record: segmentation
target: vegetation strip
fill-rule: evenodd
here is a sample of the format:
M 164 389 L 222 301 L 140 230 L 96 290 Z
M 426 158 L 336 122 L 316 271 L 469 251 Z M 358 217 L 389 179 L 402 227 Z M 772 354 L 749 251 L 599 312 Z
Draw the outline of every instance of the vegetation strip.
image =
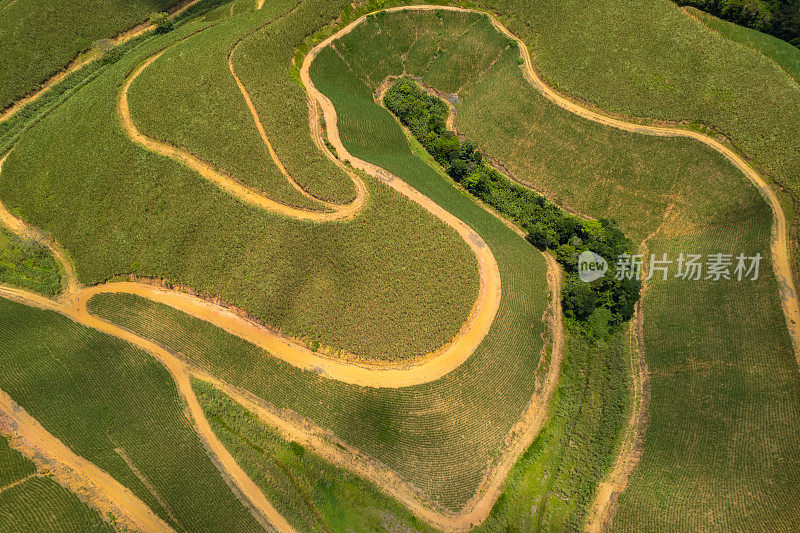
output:
M 611 331 L 633 317 L 635 303 L 639 300 L 640 279 L 618 279 L 616 275 L 616 258 L 632 251 L 632 244 L 612 220 L 586 220 L 567 213 L 533 191 L 512 181 L 484 163 L 482 155 L 471 140 L 461 141 L 453 131 L 446 130 L 446 124 L 454 122 L 449 116 L 449 107 L 438 97 L 427 94 L 419 84 L 410 79 L 402 79 L 393 83 L 384 94 L 376 96 L 412 133 L 454 180 L 479 199 L 520 225 L 527 232 L 526 239 L 540 250 L 553 250 L 559 262 L 568 273 L 568 281 L 563 291 L 562 298 L 565 313 L 570 317 L 586 321 L 598 307 L 610 310 L 613 317 L 609 324 Z M 602 256 L 610 266 L 606 276 L 591 283 L 585 282 L 578 277 L 578 257 L 586 251 Z

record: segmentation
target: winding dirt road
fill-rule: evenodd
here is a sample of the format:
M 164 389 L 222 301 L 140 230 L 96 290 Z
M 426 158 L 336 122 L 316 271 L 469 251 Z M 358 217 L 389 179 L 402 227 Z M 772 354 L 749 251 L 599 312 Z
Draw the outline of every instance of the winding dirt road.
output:
M 156 289 L 146 284 L 126 283 L 106 284 L 91 288 L 75 297 L 85 302 L 93 295 L 105 292 L 128 292 L 167 304 L 219 326 L 267 350 L 273 355 L 299 368 L 321 372 L 327 377 L 352 384 L 378 388 L 386 387 L 399 388 L 430 382 L 440 378 L 459 366 L 469 358 L 488 332 L 499 308 L 501 293 L 501 279 L 495 258 L 485 241 L 465 223 L 400 179 L 377 166 L 352 156 L 342 144 L 338 134 L 336 112 L 329 100 L 317 90 L 310 78 L 308 69 L 317 52 L 330 41 L 325 41 L 313 49 L 304 60 L 300 74 L 309 96 L 311 130 L 315 143 L 332 161 L 349 174 L 357 190 L 356 199 L 348 205 L 324 204 L 331 212 L 309 211 L 281 204 L 240 183 L 184 149 L 147 137 L 138 130 L 131 117 L 128 99 L 128 91 L 134 80 L 164 52 L 159 52 L 148 59 L 129 76 L 122 88 L 118 102 L 118 109 L 124 129 L 134 142 L 149 150 L 181 162 L 224 190 L 250 204 L 266 210 L 295 218 L 319 222 L 350 219 L 359 213 L 366 198 L 366 186 L 356 173 L 344 166 L 344 161 L 387 184 L 419 205 L 454 229 L 471 248 L 477 259 L 480 279 L 478 296 L 465 322 L 452 340 L 411 364 L 407 362 L 370 364 L 357 363 L 352 360 L 336 360 L 312 351 L 298 343 L 255 324 L 224 309 L 179 292 Z M 271 145 L 250 96 L 234 71 L 231 52 L 228 64 L 270 155 L 285 177 L 299 190 L 306 194 L 287 172 Z M 337 157 L 330 153 L 325 146 L 315 118 L 317 105 L 323 110 L 329 140 L 337 152 Z

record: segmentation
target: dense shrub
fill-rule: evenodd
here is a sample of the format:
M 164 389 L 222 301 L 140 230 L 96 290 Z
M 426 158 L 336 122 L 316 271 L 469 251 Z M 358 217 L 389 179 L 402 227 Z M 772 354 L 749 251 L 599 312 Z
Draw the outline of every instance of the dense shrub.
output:
M 174 24 L 170 17 L 168 13 L 163 12 L 152 14 L 150 18 L 150 22 L 155 28 L 155 32 L 159 34 L 166 33 L 170 31 L 174 28 Z
M 583 321 L 588 319 L 596 309 L 603 308 L 611 312 L 613 326 L 631 319 L 642 283 L 637 279 L 617 280 L 615 264 L 619 256 L 631 250 L 632 244 L 613 220 L 585 220 L 564 211 L 541 195 L 510 180 L 485 163 L 474 142 L 470 140 L 462 141 L 453 133 L 446 129 L 447 106 L 443 101 L 427 92 L 415 81 L 405 78 L 395 82 L 385 94 L 383 103 L 403 123 L 450 176 L 468 191 L 492 207 L 511 218 L 527 232 L 527 240 L 541 250 L 553 250 L 559 263 L 565 268 L 566 276 L 562 297 L 564 310 L 567 316 Z M 605 277 L 587 284 L 578 278 L 578 256 L 587 249 L 605 258 L 609 265 L 609 270 Z

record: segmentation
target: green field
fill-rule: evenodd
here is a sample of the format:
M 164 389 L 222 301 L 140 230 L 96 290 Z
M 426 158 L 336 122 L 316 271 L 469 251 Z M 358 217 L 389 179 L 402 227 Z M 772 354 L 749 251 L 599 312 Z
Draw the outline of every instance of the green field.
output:
M 768 34 L 723 20 L 693 8 L 687 8 L 687 12 L 696 17 L 711 30 L 730 40 L 734 41 L 759 52 L 776 62 L 796 83 L 800 83 L 800 49 L 778 38 Z
M 652 279 L 644 300 L 644 346 L 651 377 L 650 421 L 642 460 L 623 496 L 614 524 L 620 530 L 699 530 L 723 526 L 734 529 L 757 522 L 774 529 L 785 529 L 798 504 L 795 478 L 800 468 L 796 411 L 800 406 L 800 381 L 779 303 L 777 283 L 768 264 L 771 212 L 757 191 L 727 162 L 700 144 L 686 140 L 663 140 L 618 132 L 576 118 L 548 103 L 521 79 L 515 57 L 510 56 L 487 71 L 479 82 L 463 89 L 456 115 L 456 126 L 521 181 L 532 184 L 571 209 L 597 217 L 614 217 L 637 242 L 661 227 L 649 244 L 649 251 L 676 260 L 679 253 L 760 253 L 765 257 L 758 282 L 675 280 L 675 264 L 669 281 Z M 490 97 L 503 87 L 503 102 Z
M 398 390 L 365 389 L 324 380 L 312 373 L 301 372 L 214 328 L 169 309 L 126 296 L 101 296 L 92 300 L 92 308 L 108 318 L 175 349 L 226 381 L 247 389 L 280 408 L 289 408 L 330 430 L 350 444 L 384 463 L 444 508 L 457 509 L 472 495 L 484 472 L 487 459 L 493 455 L 531 397 L 542 348 L 542 316 L 547 300 L 544 282 L 545 264 L 537 251 L 421 160 L 413 156 L 404 134 L 390 114 L 373 103 L 370 91 L 355 78 L 336 79 L 337 64 L 323 63 L 327 56 L 320 56 L 311 71 L 317 84 L 337 105 L 342 138 L 351 153 L 388 169 L 469 224 L 488 243 L 497 260 L 503 282 L 503 298 L 497 319 L 484 342 L 466 363 L 437 382 Z
M 76 93 L 23 136 L 3 166 L 0 194 L 7 206 L 27 222 L 53 235 L 73 258 L 80 281 L 91 285 L 119 275 L 136 274 L 187 286 L 204 295 L 220 297 L 288 335 L 372 359 L 397 359 L 426 353 L 452 340 L 474 303 L 478 288 L 477 263 L 469 248 L 452 229 L 381 183 L 368 180 L 369 200 L 363 212 L 351 222 L 318 224 L 296 221 L 243 205 L 179 164 L 147 152 L 130 142 L 121 130 L 115 108 L 118 86 L 134 65 L 170 42 L 199 28 L 190 23 L 164 37 L 148 40 Z M 136 93 L 147 88 L 145 78 L 131 87 L 133 116 L 146 112 L 163 115 L 162 105 L 176 106 L 184 89 L 202 87 L 203 77 L 194 72 L 175 70 L 163 85 L 174 90 L 176 97 L 147 103 L 141 112 Z M 296 37 L 288 43 L 300 43 L 307 32 L 322 24 L 317 3 L 308 2 L 261 30 L 288 32 Z M 214 128 L 223 131 L 231 115 L 210 90 L 198 90 L 204 99 L 200 116 L 176 114 L 183 126 L 214 119 Z M 207 31 L 220 31 L 224 23 L 233 37 L 248 29 L 254 29 L 294 5 L 288 3 L 231 19 Z M 286 127 L 307 122 L 307 109 L 288 108 L 282 93 L 253 91 L 255 105 L 281 106 L 279 117 L 298 115 Z M 305 106 L 305 98 L 286 70 L 292 49 L 289 45 L 285 56 L 261 55 L 263 60 L 282 61 L 285 89 Z M 282 128 L 272 137 L 282 142 L 309 138 L 307 126 L 298 135 Z M 227 53 L 222 53 L 206 68 L 227 67 Z M 202 32 L 172 50 L 185 54 L 192 51 L 190 45 Z M 241 77 L 248 86 L 260 87 L 244 67 Z M 229 150 L 226 161 L 234 161 L 248 154 Z M 222 105 L 218 113 L 209 118 L 206 106 Z M 238 126 L 252 129 L 252 119 Z
M 384 531 L 403 526 L 419 531 L 431 531 L 399 503 L 383 495 L 376 487 L 343 469 L 333 466 L 295 442 L 288 442 L 227 396 L 203 381 L 194 381 L 193 387 L 215 433 L 264 492 L 271 503 L 300 531 Z
M 123 342 L 77 325 L 61 315 L 0 299 L 0 378 L 0 388 L 73 451 L 103 469 L 132 491 L 166 522 L 181 529 L 214 531 L 225 527 L 243 531 L 256 531 L 260 526 L 231 491 L 211 461 L 184 412 L 184 406 L 167 371 L 149 355 Z
M 797 178 L 800 167 L 800 87 L 766 55 L 714 33 L 669 0 L 646 0 L 638 2 L 635 9 L 625 0 L 594 3 L 583 0 L 539 0 L 533 3 L 517 0 L 485 0 L 482 5 L 500 14 L 507 26 L 528 44 L 537 67 L 549 83 L 566 94 L 588 102 L 610 112 L 631 116 L 708 125 L 723 134 L 761 170 L 790 193 L 793 200 L 784 204 L 791 218 L 800 195 L 800 182 Z
M 79 500 L 77 496 L 57 483 L 50 477 L 37 473 L 35 464 L 20 453 L 10 447 L 7 438 L 0 436 L 0 529 L 7 532 L 18 531 L 50 531 L 63 533 L 70 532 L 104 532 L 113 531 L 112 527 L 100 517 L 98 513 Z
M 66 67 L 68 63 L 80 53 L 91 48 L 94 42 L 103 38 L 109 38 L 147 20 L 151 13 L 162 11 L 175 4 L 177 0 L 133 0 L 122 3 L 111 3 L 98 0 L 57 0 L 46 2 L 34 0 L 8 0 L 0 3 L 0 48 L 3 52 L 3 60 L 0 64 L 0 109 L 5 109 L 17 99 L 29 93 L 54 74 Z

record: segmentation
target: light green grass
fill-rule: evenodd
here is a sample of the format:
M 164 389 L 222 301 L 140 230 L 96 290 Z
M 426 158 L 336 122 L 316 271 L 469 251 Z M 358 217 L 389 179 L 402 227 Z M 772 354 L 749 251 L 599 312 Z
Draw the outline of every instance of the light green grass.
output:
M 176 3 L 175 0 L 133 0 L 123 3 L 111 3 L 98 0 L 57 0 L 46 2 L 34 0 L 16 0 L 0 3 L 0 78 L 3 82 L 0 86 L 0 109 L 6 108 L 14 101 L 32 90 L 55 73 L 63 69 L 77 54 L 90 48 L 95 41 L 102 38 L 109 38 L 148 19 L 151 13 L 161 11 Z
M 185 408 L 167 371 L 149 355 L 121 341 L 79 326 L 61 315 L 0 299 L 0 388 L 74 452 L 99 466 L 131 490 L 157 514 L 174 527 L 196 531 L 232 528 L 238 531 L 256 531 L 259 525 L 229 488 L 208 456 L 185 413 Z M 155 497 L 130 468 L 116 449 L 121 450 L 159 495 Z M 22 501 L 9 496 L 13 503 Z
M 62 271 L 57 261 L 46 247 L 31 240 L 24 240 L 12 234 L 4 228 L 0 226 L 0 284 L 8 284 L 49 296 L 54 296 L 62 290 Z
M 376 487 L 345 470 L 331 465 L 317 455 L 294 442 L 288 442 L 272 429 L 264 425 L 260 420 L 207 383 L 194 380 L 193 387 L 214 431 L 239 463 L 264 492 L 268 499 L 295 528 L 301 531 L 389 531 L 402 526 L 418 531 L 431 531 L 399 503 L 380 493 Z
M 362 213 L 351 222 L 318 224 L 296 221 L 242 204 L 179 164 L 147 152 L 130 142 L 122 131 L 114 108 L 120 83 L 137 63 L 172 41 L 188 34 L 197 27 L 187 24 L 172 34 L 145 43 L 83 88 L 24 135 L 6 161 L 0 182 L 0 197 L 21 219 L 53 235 L 74 260 L 78 277 L 85 284 L 98 283 L 118 275 L 137 274 L 186 285 L 205 295 L 219 297 L 289 335 L 373 359 L 395 359 L 427 353 L 451 340 L 465 320 L 478 294 L 477 262 L 468 247 L 451 228 L 384 185 L 367 179 L 370 197 Z M 251 80 L 243 67 L 242 78 L 252 88 L 257 106 L 271 96 L 284 108 L 280 115 L 263 114 L 273 120 L 293 115 L 290 125 L 303 123 L 302 129 L 277 131 L 273 139 L 300 144 L 308 137 L 307 108 L 287 107 L 280 92 L 260 93 L 258 80 Z M 320 23 L 320 2 L 308 2 L 263 30 L 283 32 L 288 42 L 298 43 Z M 253 14 L 245 14 L 228 21 L 233 36 L 242 35 L 242 25 L 253 29 L 294 4 L 287 2 Z M 176 89 L 194 84 L 202 76 L 170 71 L 164 85 Z M 280 65 L 286 87 L 294 85 L 288 73 L 291 50 L 284 57 L 263 55 Z M 191 115 L 178 117 L 186 125 L 204 118 Z M 181 53 L 191 52 L 191 39 L 174 50 Z M 305 106 L 296 86 L 289 91 Z M 224 68 L 227 55 L 215 58 Z M 134 116 L 147 111 L 133 106 Z M 223 108 L 218 119 L 226 121 Z

